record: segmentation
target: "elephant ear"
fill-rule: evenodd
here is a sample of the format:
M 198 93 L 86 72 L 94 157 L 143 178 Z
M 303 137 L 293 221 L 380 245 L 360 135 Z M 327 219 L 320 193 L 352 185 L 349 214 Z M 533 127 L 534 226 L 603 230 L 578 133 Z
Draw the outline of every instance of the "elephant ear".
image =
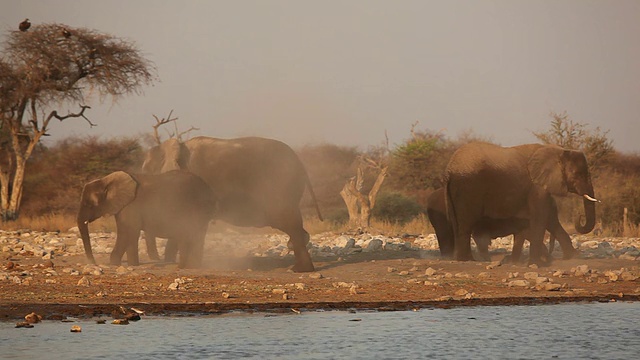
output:
M 127 173 L 122 171 L 118 171 L 108 175 L 102 179 L 105 185 L 104 210 L 105 215 L 115 215 L 127 205 L 135 199 L 137 187 L 137 182 Z
M 161 170 L 161 173 L 163 173 L 174 170 L 181 170 L 180 162 L 181 150 L 182 146 L 178 140 L 173 138 L 164 142 L 161 146 L 162 151 L 163 155 L 163 162 Z
M 548 145 L 542 147 L 534 152 L 530 158 L 528 164 L 528 168 L 531 179 L 534 184 L 541 186 L 553 195 L 564 196 L 567 194 L 567 183 L 564 175 L 562 158 L 565 151 L 562 147 Z

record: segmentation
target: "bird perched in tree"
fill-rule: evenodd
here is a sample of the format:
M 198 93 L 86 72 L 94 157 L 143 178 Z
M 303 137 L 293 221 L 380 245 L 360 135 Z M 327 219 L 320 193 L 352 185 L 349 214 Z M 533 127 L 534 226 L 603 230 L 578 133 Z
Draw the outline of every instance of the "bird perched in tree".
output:
M 31 24 L 29 21 L 29 19 L 27 18 L 19 24 L 19 30 L 23 32 L 27 31 L 30 28 Z
M 69 38 L 71 36 L 71 32 L 68 29 L 64 28 L 62 30 L 62 34 L 65 38 Z

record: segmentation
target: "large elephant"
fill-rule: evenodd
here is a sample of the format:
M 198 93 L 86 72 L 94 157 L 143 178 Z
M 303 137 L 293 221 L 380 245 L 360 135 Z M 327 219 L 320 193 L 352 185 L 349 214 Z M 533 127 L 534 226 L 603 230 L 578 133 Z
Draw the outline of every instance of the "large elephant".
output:
M 526 219 L 528 223 L 527 237 L 530 242 L 530 262 L 542 264 L 546 262 L 547 252 L 543 244 L 544 235 L 553 205 L 551 195 L 565 196 L 570 192 L 582 196 L 586 220 L 585 225 L 578 219 L 575 226 L 579 233 L 589 233 L 595 225 L 595 198 L 586 159 L 582 152 L 551 145 L 529 144 L 511 147 L 502 147 L 492 144 L 476 142 L 464 145 L 455 152 L 448 163 L 445 174 L 445 198 L 448 217 L 452 223 L 454 236 L 454 258 L 459 261 L 472 260 L 470 237 L 474 229 L 483 218 L 496 219 Z M 571 243 L 560 240 L 564 256 L 569 256 L 576 252 Z
M 520 258 L 524 241 L 528 235 L 529 220 L 525 219 L 514 218 L 504 219 L 492 219 L 484 216 L 475 226 L 472 233 L 481 260 L 489 260 L 488 247 L 492 239 L 514 234 L 514 243 L 512 253 L 510 257 L 511 261 L 517 262 Z M 454 250 L 454 241 L 453 228 L 447 217 L 444 188 L 439 188 L 430 194 L 427 200 L 427 214 L 436 234 L 441 256 L 449 258 L 453 256 Z M 558 219 L 557 206 L 554 199 L 550 197 L 552 203 L 546 227 L 550 234 L 549 254 L 553 251 L 556 238 L 561 242 L 565 242 L 564 249 L 572 249 L 570 237 L 561 225 Z M 570 258 L 575 253 L 563 254 L 564 258 Z
M 214 190 L 219 200 L 218 214 L 216 218 L 238 226 L 264 227 L 269 226 L 280 230 L 289 235 L 295 258 L 294 272 L 309 272 L 315 270 L 306 246 L 309 241 L 309 235 L 303 227 L 303 221 L 299 206 L 305 187 L 308 188 L 316 207 L 318 216 L 322 219 L 306 170 L 294 151 L 288 145 L 276 140 L 254 137 L 231 139 L 221 139 L 206 137 L 196 137 L 183 143 L 175 139 L 170 139 L 151 149 L 148 153 L 142 167 L 144 173 L 159 173 L 176 169 L 187 169 L 204 179 Z
M 200 177 L 185 171 L 172 171 L 160 175 L 132 174 L 118 171 L 88 183 L 83 188 L 80 207 L 77 217 L 78 226 L 83 242 L 86 256 L 91 263 L 95 263 L 91 247 L 88 224 L 102 216 L 115 215 L 117 230 L 116 242 L 110 257 L 110 264 L 119 265 L 125 252 L 127 253 L 127 261 L 129 265 L 139 265 L 138 242 L 141 230 L 148 234 L 168 238 L 176 247 L 175 252 L 180 252 L 179 267 L 197 267 L 201 264 L 205 237 L 209 222 L 214 217 L 216 206 L 216 199 L 210 187 Z

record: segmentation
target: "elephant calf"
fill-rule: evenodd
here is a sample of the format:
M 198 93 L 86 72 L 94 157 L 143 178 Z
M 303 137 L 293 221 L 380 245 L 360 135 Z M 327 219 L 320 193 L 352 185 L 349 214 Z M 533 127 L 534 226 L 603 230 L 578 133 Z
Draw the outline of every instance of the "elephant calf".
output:
M 519 261 L 524 241 L 528 236 L 529 221 L 525 219 L 514 218 L 494 219 L 484 217 L 474 226 L 472 234 L 479 254 L 482 260 L 489 260 L 488 247 L 492 239 L 514 234 L 514 243 L 510 259 L 513 263 Z M 427 213 L 430 221 L 435 230 L 440 252 L 442 257 L 452 257 L 454 253 L 454 240 L 453 227 L 447 218 L 445 200 L 444 187 L 434 191 L 428 198 Z M 548 199 L 551 203 L 546 227 L 550 234 L 549 255 L 553 250 L 555 241 L 557 236 L 558 241 L 565 244 L 564 249 L 571 248 L 571 239 L 559 222 L 556 203 L 550 195 Z M 571 252 L 563 254 L 566 259 L 575 254 Z
M 157 175 L 135 174 L 118 171 L 88 183 L 84 187 L 81 198 L 81 203 L 77 218 L 78 225 L 88 260 L 95 263 L 91 248 L 88 223 L 107 215 L 115 215 L 117 230 L 116 243 L 110 257 L 110 264 L 119 265 L 125 252 L 127 253 L 127 261 L 129 265 L 138 265 L 138 242 L 141 229 L 148 235 L 167 238 L 176 246 L 180 254 L 179 267 L 197 267 L 201 265 L 205 237 L 209 222 L 214 216 L 217 200 L 209 186 L 199 177 L 188 172 L 176 170 Z

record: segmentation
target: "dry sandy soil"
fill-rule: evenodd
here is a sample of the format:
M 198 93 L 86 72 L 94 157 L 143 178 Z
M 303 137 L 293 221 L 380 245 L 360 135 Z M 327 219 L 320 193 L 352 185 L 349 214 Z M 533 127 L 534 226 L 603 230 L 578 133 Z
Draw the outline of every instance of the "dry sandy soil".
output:
M 99 266 L 88 266 L 83 254 L 77 253 L 46 260 L 28 253 L 2 253 L 0 271 L 6 278 L 0 282 L 0 320 L 20 319 L 34 311 L 47 319 L 63 319 L 68 316 L 79 317 L 121 316 L 133 307 L 148 315 L 209 314 L 234 310 L 287 312 L 321 308 L 328 309 L 363 308 L 385 310 L 402 310 L 423 307 L 436 307 L 554 303 L 568 301 L 638 301 L 640 297 L 640 273 L 638 260 L 612 258 L 555 260 L 550 267 L 534 268 L 524 265 L 498 264 L 505 254 L 493 253 L 491 262 L 457 262 L 438 259 L 436 252 L 406 251 L 363 252 L 340 256 L 313 258 L 317 271 L 313 273 L 293 273 L 289 269 L 293 261 L 292 257 L 206 257 L 207 268 L 179 270 L 176 265 L 151 262 L 141 254 L 142 265 L 133 267 L 102 265 L 108 263 L 108 253 L 96 255 Z

